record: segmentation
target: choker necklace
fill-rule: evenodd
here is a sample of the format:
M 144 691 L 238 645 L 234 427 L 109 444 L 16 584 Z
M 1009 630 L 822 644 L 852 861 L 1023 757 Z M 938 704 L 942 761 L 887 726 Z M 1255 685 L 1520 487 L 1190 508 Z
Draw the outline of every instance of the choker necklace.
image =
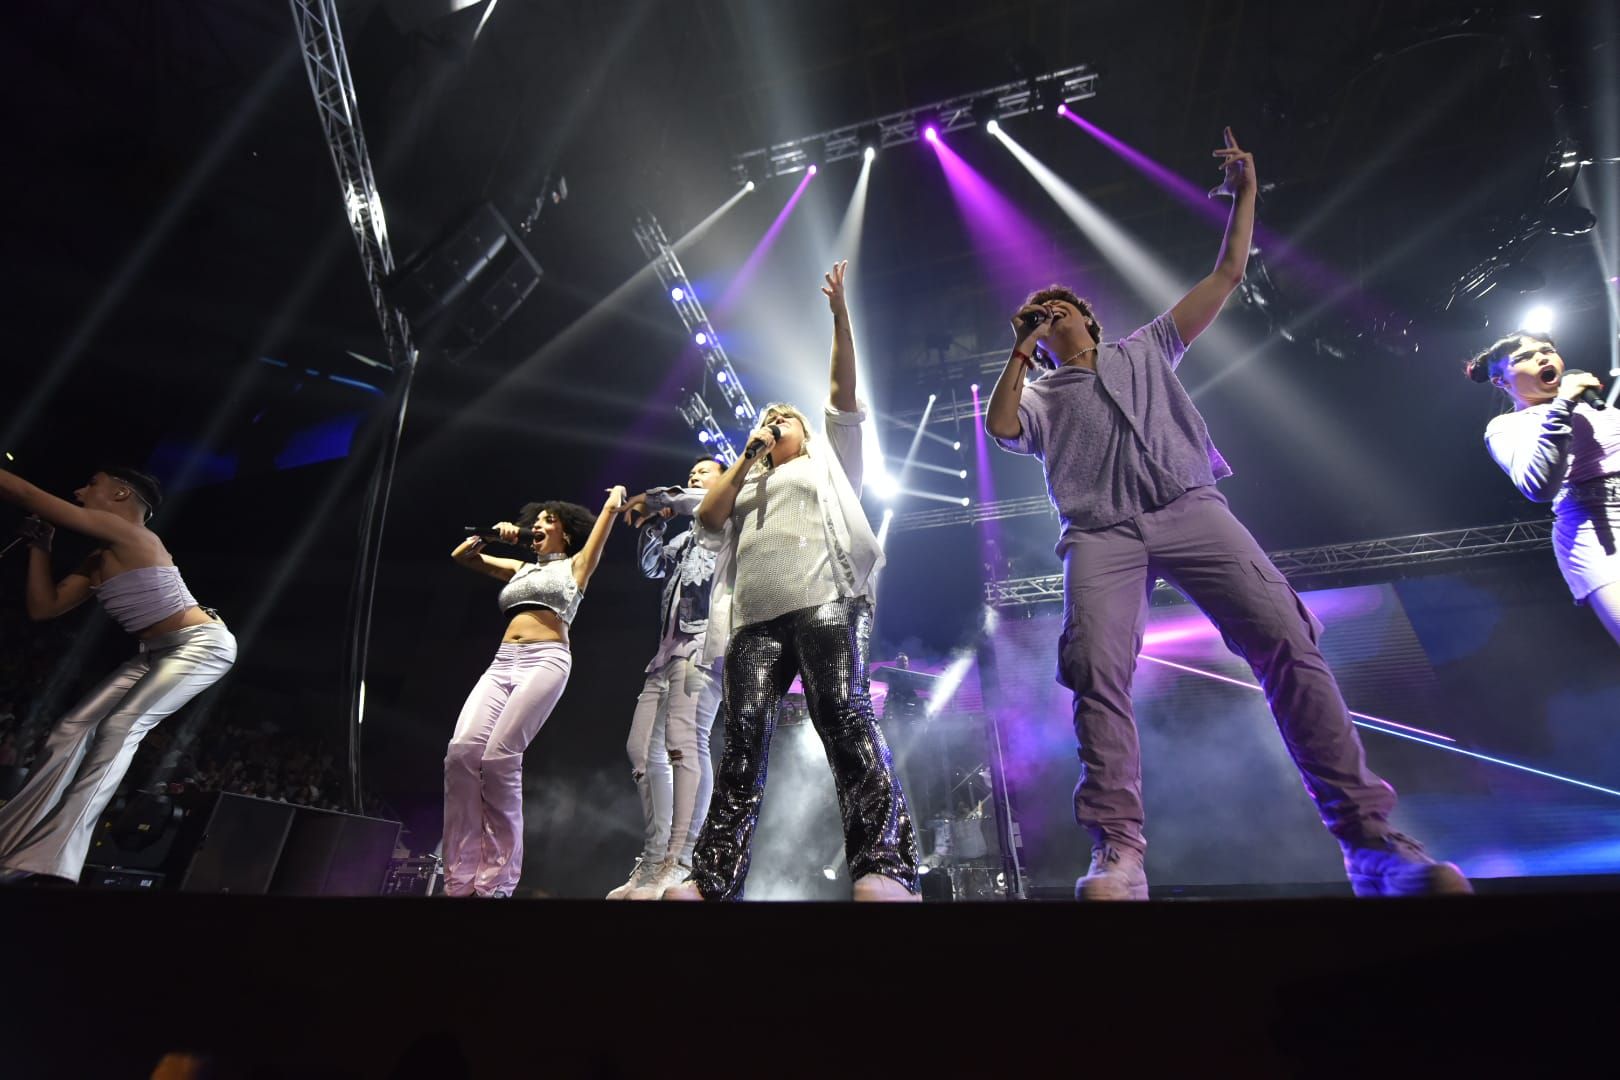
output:
M 568 553 L 558 552 L 537 554 L 537 564 L 541 565 L 568 558 Z

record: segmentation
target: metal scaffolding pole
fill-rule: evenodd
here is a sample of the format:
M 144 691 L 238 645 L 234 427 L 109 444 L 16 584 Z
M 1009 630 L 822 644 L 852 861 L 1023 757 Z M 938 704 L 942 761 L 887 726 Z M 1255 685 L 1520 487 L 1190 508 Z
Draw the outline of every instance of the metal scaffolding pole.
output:
M 362 811 L 361 728 L 364 717 L 366 663 L 382 534 L 417 355 L 406 316 L 385 298 L 383 283 L 395 267 L 385 219 L 361 125 L 358 105 L 334 0 L 288 0 L 318 114 L 340 184 L 342 198 L 395 376 L 384 429 L 378 433 L 379 447 L 363 505 L 348 611 L 348 644 L 342 672 L 347 693 L 347 756 L 350 808 Z

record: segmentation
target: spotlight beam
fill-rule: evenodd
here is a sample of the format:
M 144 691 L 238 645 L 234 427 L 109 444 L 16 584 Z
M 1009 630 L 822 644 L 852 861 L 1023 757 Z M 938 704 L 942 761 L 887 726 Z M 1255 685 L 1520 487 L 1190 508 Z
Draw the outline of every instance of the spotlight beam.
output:
M 901 462 L 902 470 L 911 468 L 959 478 L 964 470 L 957 468 L 951 468 L 926 462 L 909 460 Z M 896 460 L 891 458 L 890 461 Z
M 814 176 L 813 171 L 807 170 L 772 223 L 756 245 L 715 306 L 715 316 L 722 319 L 730 310 L 752 279 L 781 232 Z

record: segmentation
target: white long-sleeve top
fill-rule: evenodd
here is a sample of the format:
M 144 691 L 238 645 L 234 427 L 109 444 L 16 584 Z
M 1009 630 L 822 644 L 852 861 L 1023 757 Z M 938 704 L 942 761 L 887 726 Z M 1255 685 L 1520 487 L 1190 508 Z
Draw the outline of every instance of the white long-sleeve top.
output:
M 851 413 L 826 404 L 823 437 L 809 439 L 805 448 L 813 469 L 829 559 L 824 565 L 830 570 L 839 598 L 875 597 L 877 573 L 885 558 L 860 502 L 863 477 L 861 427 L 867 416 L 864 404 Z M 706 665 L 724 656 L 733 628 L 733 597 L 736 589 L 737 515 L 735 508 L 719 532 L 706 529 L 699 520 L 695 527 L 698 542 L 717 553 L 708 627 L 701 662 Z M 806 568 L 783 566 L 782 574 L 801 573 Z
M 1585 404 L 1556 400 L 1498 416 L 1487 425 L 1484 439 L 1491 456 L 1526 497 L 1539 502 L 1554 502 L 1564 486 L 1620 473 L 1620 409 L 1596 410 Z

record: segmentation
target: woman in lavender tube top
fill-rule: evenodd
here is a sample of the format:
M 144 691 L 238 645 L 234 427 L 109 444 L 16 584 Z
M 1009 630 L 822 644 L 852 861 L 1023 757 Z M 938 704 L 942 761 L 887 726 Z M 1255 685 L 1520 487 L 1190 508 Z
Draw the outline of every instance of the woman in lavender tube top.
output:
M 571 667 L 568 631 L 626 494 L 624 487 L 615 486 L 598 514 L 570 502 L 529 503 L 517 523 L 501 522 L 493 530 L 504 542 L 517 543 L 527 531 L 537 558 L 535 563 L 483 555 L 484 538 L 471 536 L 451 553 L 456 562 L 505 583 L 498 601 L 508 621 L 499 651 L 464 703 L 445 757 L 443 858 L 445 893 L 452 897 L 510 898 L 520 878 L 524 848 L 521 759 L 562 695 Z
M 9 472 L 0 471 L 0 497 L 34 515 L 23 528 L 31 544 L 25 601 L 30 618 L 42 620 L 61 616 L 94 596 L 123 628 L 138 639 L 139 650 L 57 722 L 42 747 L 22 790 L 0 810 L 0 872 L 7 883 L 36 874 L 77 882 L 98 821 L 148 731 L 226 674 L 236 658 L 236 641 L 219 617 L 196 603 L 159 536 L 146 526 L 162 499 L 158 482 L 136 469 L 112 468 L 100 471 L 74 493 L 79 505 L 54 497 Z M 50 551 L 55 526 L 88 535 L 102 543 L 79 567 L 58 581 L 53 580 Z
M 1490 382 L 1505 393 L 1515 408 L 1491 420 L 1484 438 L 1491 456 L 1527 498 L 1552 504 L 1555 519 L 1553 543 L 1556 559 L 1577 604 L 1589 605 L 1611 636 L 1620 643 L 1620 499 L 1620 410 L 1595 408 L 1582 398 L 1603 388 L 1596 376 L 1568 369 L 1550 336 L 1520 330 L 1497 341 L 1470 361 L 1465 371 L 1474 382 Z

